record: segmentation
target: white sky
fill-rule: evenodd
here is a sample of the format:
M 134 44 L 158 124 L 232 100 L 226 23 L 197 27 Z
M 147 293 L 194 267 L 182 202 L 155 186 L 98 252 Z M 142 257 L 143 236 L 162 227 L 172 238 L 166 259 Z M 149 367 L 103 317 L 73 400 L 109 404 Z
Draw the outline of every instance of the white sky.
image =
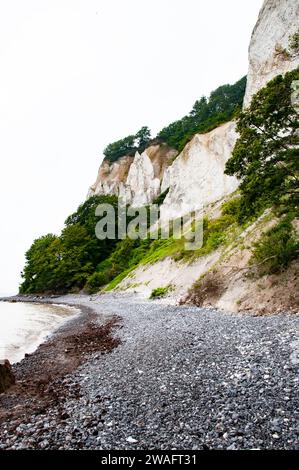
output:
M 1 220 L 0 243 L 0 294 L 16 293 L 24 260 L 24 253 L 35 238 L 50 232 L 59 233 L 65 219 L 85 198 L 88 188 L 95 180 L 103 149 L 108 143 L 135 132 L 143 125 L 148 125 L 155 133 L 167 124 L 189 112 L 196 99 L 225 83 L 233 83 L 248 72 L 247 52 L 251 33 L 263 0 L 31 0 L 0 0 L 0 206 Z

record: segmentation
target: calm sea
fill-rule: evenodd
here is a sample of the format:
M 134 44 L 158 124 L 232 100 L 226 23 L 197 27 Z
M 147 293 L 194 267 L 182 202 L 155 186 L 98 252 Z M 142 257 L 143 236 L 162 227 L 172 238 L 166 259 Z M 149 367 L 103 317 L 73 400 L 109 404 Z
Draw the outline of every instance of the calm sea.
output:
M 8 359 L 12 363 L 18 362 L 24 357 L 25 353 L 31 353 L 55 330 L 67 320 L 80 313 L 78 309 L 72 307 L 57 305 L 48 305 L 24 303 L 14 303 L 0 302 L 0 360 Z

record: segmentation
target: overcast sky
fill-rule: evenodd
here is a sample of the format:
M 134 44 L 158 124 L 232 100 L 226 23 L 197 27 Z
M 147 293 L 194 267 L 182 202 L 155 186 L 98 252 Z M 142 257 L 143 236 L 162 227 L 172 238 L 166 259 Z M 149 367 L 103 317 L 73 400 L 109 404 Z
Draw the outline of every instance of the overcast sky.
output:
M 135 132 L 143 125 L 148 125 L 154 134 L 165 125 L 189 112 L 195 100 L 222 84 L 235 82 L 247 73 L 249 40 L 263 0 L 4 0 L 0 0 L 0 155 L 1 159 L 0 188 L 1 229 L 0 236 L 0 295 L 17 292 L 25 252 L 35 238 L 50 232 L 59 233 L 65 219 L 85 199 L 88 188 L 95 180 L 103 149 L 108 143 Z

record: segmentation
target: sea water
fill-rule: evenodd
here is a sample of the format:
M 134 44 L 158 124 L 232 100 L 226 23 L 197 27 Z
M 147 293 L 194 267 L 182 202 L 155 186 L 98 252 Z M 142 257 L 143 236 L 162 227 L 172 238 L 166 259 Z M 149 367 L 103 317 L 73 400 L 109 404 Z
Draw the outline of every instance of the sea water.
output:
M 52 333 L 65 322 L 81 312 L 74 307 L 58 305 L 27 303 L 18 302 L 14 303 L 6 302 L 0 302 L 0 360 L 8 359 L 12 363 L 18 362 L 23 359 L 26 353 L 31 353 Z

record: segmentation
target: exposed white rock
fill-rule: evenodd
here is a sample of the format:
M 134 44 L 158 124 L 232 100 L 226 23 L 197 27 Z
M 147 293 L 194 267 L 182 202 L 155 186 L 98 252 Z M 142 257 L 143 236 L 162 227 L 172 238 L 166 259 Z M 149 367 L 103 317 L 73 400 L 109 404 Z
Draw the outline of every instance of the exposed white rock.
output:
M 134 207 L 141 207 L 151 202 L 159 195 L 160 189 L 160 178 L 155 177 L 153 165 L 146 151 L 141 154 L 141 155 L 137 152 L 129 171 L 124 193 L 119 195 L 126 197 L 128 203 L 129 203 Z
M 154 199 L 158 197 L 161 191 L 161 182 L 165 171 L 177 154 L 175 150 L 171 149 L 165 144 L 148 147 L 141 155 L 137 152 L 133 162 L 130 167 L 127 179 L 125 184 L 120 186 L 119 196 L 125 199 L 127 203 L 134 207 L 140 207 L 152 203 Z
M 89 195 L 116 195 L 120 197 L 133 207 L 140 207 L 151 203 L 162 192 L 169 188 L 168 194 L 161 208 L 162 218 L 173 218 L 184 214 L 218 200 L 236 189 L 238 185 L 236 178 L 224 175 L 225 164 L 231 153 L 237 138 L 235 123 L 229 122 L 206 134 L 197 134 L 176 159 L 177 152 L 164 144 L 152 146 L 145 150 L 141 155 L 137 152 L 134 158 L 126 156 L 111 164 L 105 160 L 101 165 L 96 183 L 90 190 Z
M 133 292 L 149 299 L 152 290 L 161 287 L 171 286 L 170 297 L 167 297 L 167 303 L 171 303 L 175 304 L 179 299 L 185 295 L 191 286 L 200 276 L 208 271 L 218 260 L 220 256 L 220 251 L 216 251 L 204 257 L 202 257 L 189 264 L 184 262 L 176 262 L 169 257 L 152 264 L 148 264 L 144 266 L 140 266 L 135 270 L 118 285 L 117 290 L 129 292 Z
M 162 183 L 162 191 L 169 187 L 169 191 L 161 208 L 161 216 L 162 220 L 170 219 L 184 215 L 193 210 L 197 210 L 204 206 L 208 205 L 233 192 L 238 186 L 238 180 L 234 177 L 224 175 L 225 165 L 231 154 L 237 139 L 236 126 L 234 122 L 229 122 L 206 134 L 197 134 L 185 148 L 168 169 L 165 174 Z
M 126 156 L 111 164 L 104 160 L 101 164 L 96 182 L 90 189 L 88 196 L 97 195 L 116 195 L 126 200 L 126 202 L 134 207 L 139 207 L 152 202 L 161 193 L 161 182 L 165 171 L 177 155 L 177 151 L 170 148 L 165 144 L 149 146 L 141 155 L 137 151 L 134 158 Z
M 88 197 L 95 195 L 119 195 L 119 187 L 125 183 L 127 178 L 130 167 L 133 161 L 133 157 L 128 156 L 124 156 L 117 161 L 111 164 L 108 161 L 104 160 L 100 166 L 95 184 L 89 189 Z
M 161 185 L 161 193 L 164 193 L 168 188 L 169 190 L 170 184 L 171 170 L 171 166 L 165 170 L 163 178 Z
M 253 32 L 249 49 L 249 66 L 248 79 L 244 105 L 248 106 L 254 94 L 278 74 L 283 74 L 299 66 L 299 56 L 289 50 L 289 41 L 291 36 L 298 30 L 299 24 L 298 20 L 299 16 L 299 0 L 265 0 L 256 25 Z

